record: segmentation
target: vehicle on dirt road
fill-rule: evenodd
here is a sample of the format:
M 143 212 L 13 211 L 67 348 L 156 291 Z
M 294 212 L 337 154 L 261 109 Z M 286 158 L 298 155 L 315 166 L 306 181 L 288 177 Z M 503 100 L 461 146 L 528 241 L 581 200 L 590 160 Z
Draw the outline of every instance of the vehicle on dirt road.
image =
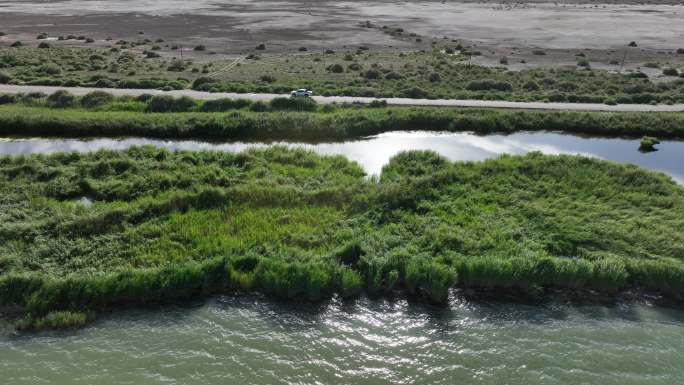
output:
M 297 90 L 291 91 L 290 95 L 292 96 L 290 97 L 309 97 L 313 95 L 313 91 L 305 89 L 299 89 Z

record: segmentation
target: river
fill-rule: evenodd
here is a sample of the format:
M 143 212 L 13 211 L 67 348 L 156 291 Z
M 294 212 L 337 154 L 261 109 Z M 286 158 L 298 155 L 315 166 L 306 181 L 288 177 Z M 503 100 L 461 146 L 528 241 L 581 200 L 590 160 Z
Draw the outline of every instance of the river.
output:
M 447 308 L 434 308 L 401 299 L 360 299 L 349 303 L 335 299 L 318 305 L 274 302 L 257 296 L 219 296 L 203 302 L 145 310 L 120 310 L 78 331 L 18 334 L 7 329 L 0 335 L 0 373 L 3 385 L 158 384 L 459 384 L 519 384 L 674 385 L 684 380 L 684 311 L 652 306 L 645 302 L 621 302 L 611 305 L 569 305 L 555 301 L 534 305 L 468 299 L 456 293 Z
M 228 143 L 216 143 L 187 140 L 166 140 L 143 138 L 58 139 L 54 138 L 0 139 L 0 154 L 14 155 L 66 151 L 86 152 L 101 149 L 124 149 L 134 145 L 151 145 L 176 150 L 200 150 L 239 151 L 247 148 L 278 144 L 294 147 L 305 147 L 322 154 L 341 154 L 357 162 L 370 174 L 379 174 L 383 165 L 394 155 L 401 151 L 412 150 L 433 150 L 452 160 L 473 161 L 495 157 L 503 153 L 522 154 L 532 151 L 539 151 L 549 154 L 579 154 L 624 163 L 631 163 L 647 169 L 665 172 L 678 182 L 684 184 L 684 141 L 668 140 L 658 146 L 659 151 L 644 153 L 638 151 L 639 139 L 589 137 L 549 132 L 524 132 L 507 135 L 476 135 L 469 133 L 443 133 L 420 131 L 406 132 L 391 132 L 352 141 L 310 144 L 289 142 L 259 143 L 234 142 Z

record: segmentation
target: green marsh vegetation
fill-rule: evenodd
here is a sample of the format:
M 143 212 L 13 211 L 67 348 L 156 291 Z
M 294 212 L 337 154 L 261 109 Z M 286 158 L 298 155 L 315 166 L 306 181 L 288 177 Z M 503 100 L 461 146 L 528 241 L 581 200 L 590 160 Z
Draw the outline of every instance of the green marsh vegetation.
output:
M 41 49 L 23 46 L 18 47 L 0 48 L 0 71 L 9 77 L 4 83 L 74 87 L 79 86 L 89 87 L 118 88 L 184 89 L 189 87 L 191 83 L 200 73 L 200 69 L 193 73 L 192 61 L 182 61 L 170 58 L 148 58 L 147 53 L 155 53 L 155 51 L 139 52 L 117 48 L 112 49 L 49 47 Z
M 342 95 L 386 98 L 393 97 L 532 101 L 595 103 L 613 102 L 620 103 L 680 103 L 684 101 L 684 80 L 677 79 L 661 82 L 654 82 L 638 72 L 615 73 L 604 70 L 587 68 L 588 62 L 583 66 L 549 67 L 512 71 L 507 66 L 508 60 L 501 60 L 501 67 L 488 67 L 468 64 L 467 57 L 452 50 L 436 50 L 401 53 L 385 53 L 359 49 L 347 52 L 313 53 L 304 55 L 266 56 L 248 60 L 226 72 L 208 79 L 201 78 L 192 84 L 194 89 L 211 91 L 284 93 L 297 88 L 306 87 L 321 95 Z
M 666 176 L 634 167 L 576 156 L 547 156 L 535 153 L 524 156 L 507 156 L 482 162 L 452 163 L 431 152 L 405 152 L 393 158 L 378 177 L 368 178 L 358 165 L 340 156 L 325 157 L 303 150 L 278 147 L 235 153 L 201 152 L 172 152 L 151 147 L 135 147 L 125 151 L 101 151 L 87 154 L 69 153 L 0 158 L 0 305 L 22 308 L 27 318 L 18 325 L 23 328 L 77 326 L 91 318 L 91 313 L 120 304 L 145 305 L 225 291 L 258 291 L 281 298 L 316 301 L 336 294 L 350 298 L 364 291 L 377 296 L 399 290 L 431 302 L 444 303 L 450 287 L 491 288 L 537 295 L 546 289 L 593 290 L 610 294 L 637 287 L 681 298 L 684 286 L 684 189 Z M 93 200 L 92 206 L 78 202 L 82 196 Z
M 648 136 L 645 136 L 641 138 L 639 150 L 643 152 L 648 152 L 656 151 L 658 150 L 654 147 L 658 144 L 660 144 L 660 141 L 656 138 Z
M 142 136 L 162 138 L 199 138 L 221 140 L 342 140 L 400 130 L 469 131 L 483 133 L 546 130 L 612 136 L 629 136 L 684 137 L 684 113 L 605 113 L 497 110 L 413 107 L 388 107 L 381 100 L 367 105 L 318 105 L 308 98 L 277 98 L 268 103 L 236 99 L 221 99 L 202 102 L 185 97 L 175 99 L 169 96 L 114 97 L 101 91 L 78 97 L 60 91 L 52 95 L 36 94 L 12 95 L 0 95 L 0 135 L 26 136 L 31 135 L 79 137 L 108 136 Z
M 639 71 L 620 74 L 578 66 L 541 68 L 512 71 L 505 66 L 489 67 L 468 64 L 466 57 L 453 50 L 435 50 L 404 53 L 386 53 L 360 49 L 346 52 L 325 52 L 284 55 L 251 56 L 235 65 L 230 61 L 195 62 L 174 57 L 170 48 L 155 46 L 150 39 L 137 42 L 119 42 L 110 49 L 52 47 L 44 50 L 25 46 L 0 48 L 0 71 L 9 77 L 4 82 L 34 85 L 69 86 L 88 86 L 109 88 L 192 89 L 208 91 L 283 93 L 302 87 L 313 89 L 318 95 L 347 95 L 351 96 L 467 99 L 606 103 L 684 103 L 684 79 L 670 79 L 666 81 L 653 81 Z M 667 68 L 669 76 L 676 76 L 677 68 Z

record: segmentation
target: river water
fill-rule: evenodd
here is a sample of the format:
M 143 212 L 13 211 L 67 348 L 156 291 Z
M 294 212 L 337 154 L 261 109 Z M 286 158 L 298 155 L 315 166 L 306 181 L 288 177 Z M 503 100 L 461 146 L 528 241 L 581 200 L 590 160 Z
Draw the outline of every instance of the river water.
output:
M 294 147 L 305 147 L 322 154 L 341 154 L 357 162 L 370 174 L 378 174 L 391 157 L 401 151 L 412 150 L 433 150 L 452 160 L 481 160 L 494 157 L 504 153 L 513 154 L 522 154 L 532 151 L 539 151 L 549 154 L 580 154 L 618 162 L 635 164 L 647 169 L 665 172 L 684 185 L 684 141 L 665 141 L 659 146 L 659 151 L 644 153 L 638 151 L 639 139 L 595 138 L 548 132 L 525 132 L 506 135 L 476 135 L 468 133 L 440 133 L 420 131 L 407 132 L 390 132 L 358 140 L 342 142 L 310 144 L 305 143 L 279 142 L 269 144 L 236 142 L 228 143 L 215 143 L 186 140 L 176 141 L 140 138 L 64 139 L 45 138 L 13 139 L 0 140 L 0 153 L 13 155 L 37 153 L 51 153 L 61 151 L 92 151 L 100 149 L 124 149 L 134 145 L 151 145 L 176 150 L 200 150 L 239 151 L 247 148 L 278 144 Z
M 560 302 L 532 305 L 466 299 L 455 294 L 447 309 L 429 307 L 399 299 L 361 299 L 348 303 L 335 299 L 319 305 L 282 303 L 249 296 L 218 296 L 206 302 L 144 310 L 120 310 L 81 330 L 24 335 L 5 330 L 0 336 L 0 373 L 3 385 L 160 384 L 519 384 L 680 385 L 684 377 L 684 311 L 631 302 L 610 305 L 567 305 Z

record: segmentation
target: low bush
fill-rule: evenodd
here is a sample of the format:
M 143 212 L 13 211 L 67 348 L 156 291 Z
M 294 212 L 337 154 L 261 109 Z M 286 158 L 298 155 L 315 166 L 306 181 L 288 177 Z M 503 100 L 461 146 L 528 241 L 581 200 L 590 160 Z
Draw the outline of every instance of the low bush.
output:
M 335 63 L 337 64 L 333 64 L 327 67 L 327 71 L 334 73 L 342 73 L 344 72 L 344 68 L 341 64 Z
M 60 90 L 55 92 L 47 97 L 47 106 L 55 108 L 62 108 L 73 107 L 76 103 L 76 97 L 67 91 L 63 90 Z
M 0 84 L 8 84 L 12 79 L 12 77 L 8 74 L 4 72 L 0 71 Z
M 668 76 L 679 76 L 679 72 L 677 69 L 673 68 L 669 67 L 671 68 L 666 68 L 662 70 L 663 75 Z
M 491 80 L 484 79 L 486 80 L 472 81 L 466 86 L 466 90 L 477 91 L 512 91 L 513 87 L 510 83 Z
M 81 105 L 86 108 L 94 108 L 99 107 L 105 104 L 112 102 L 114 98 L 113 95 L 106 92 L 100 91 L 94 91 L 84 95 L 81 99 Z
M 315 111 L 317 107 L 317 103 L 313 99 L 306 97 L 291 97 L 289 98 L 283 97 L 271 99 L 270 105 L 270 109 L 275 110 L 303 111 Z
M 163 95 L 161 96 L 154 96 L 149 100 L 146 112 L 160 113 L 167 112 L 186 112 L 196 109 L 197 103 L 193 99 L 186 97 L 175 98 L 171 96 Z
M 200 111 L 205 112 L 223 112 L 236 109 L 240 109 L 249 107 L 253 104 L 250 100 L 244 99 L 235 99 L 221 98 L 223 99 L 209 100 L 203 102 L 200 108 Z

